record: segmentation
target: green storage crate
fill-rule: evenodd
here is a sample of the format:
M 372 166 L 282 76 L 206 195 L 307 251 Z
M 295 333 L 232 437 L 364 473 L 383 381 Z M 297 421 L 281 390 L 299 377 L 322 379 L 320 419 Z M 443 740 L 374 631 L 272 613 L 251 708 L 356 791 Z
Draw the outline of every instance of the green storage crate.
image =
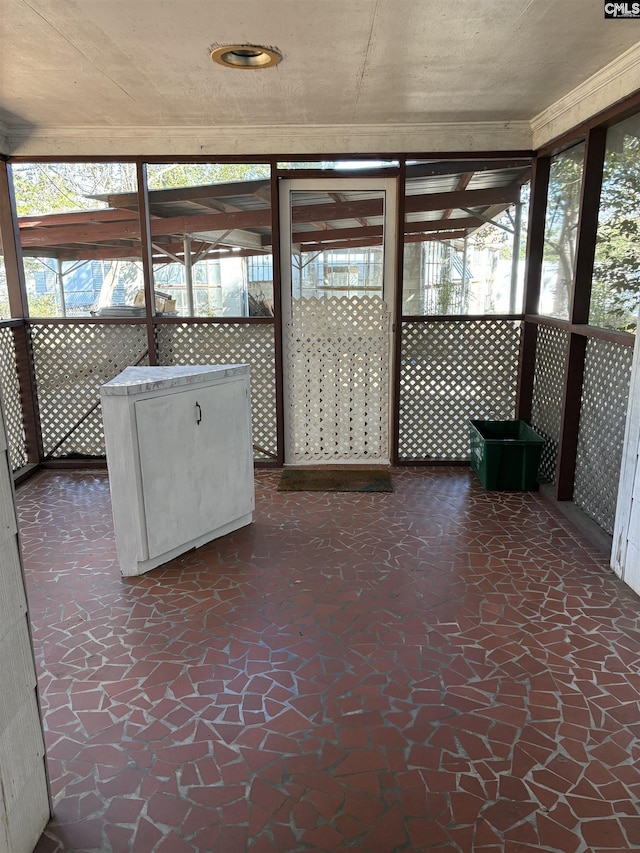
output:
M 471 466 L 478 476 L 484 488 L 488 490 L 537 490 L 537 476 L 544 439 L 522 420 L 508 421 L 483 421 L 471 420 L 470 425 L 471 457 Z

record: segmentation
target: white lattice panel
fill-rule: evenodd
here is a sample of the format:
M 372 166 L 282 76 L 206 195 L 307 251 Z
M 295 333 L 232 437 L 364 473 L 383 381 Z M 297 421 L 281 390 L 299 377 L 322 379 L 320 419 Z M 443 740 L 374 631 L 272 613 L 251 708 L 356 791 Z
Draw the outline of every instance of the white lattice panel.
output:
M 103 456 L 105 451 L 99 392 L 100 386 L 114 377 L 129 365 L 148 364 L 146 327 L 142 325 L 114 324 L 86 324 L 40 325 L 35 323 L 30 325 L 44 454 L 53 458 Z
M 609 533 L 613 533 L 628 401 L 633 348 L 593 339 L 588 341 L 586 353 L 574 489 L 574 502 L 579 506 Z
M 291 320 L 287 325 L 287 353 L 286 376 L 288 396 L 288 435 L 287 462 L 363 461 L 386 461 L 389 457 L 389 343 L 390 315 L 386 304 L 379 296 L 369 295 L 361 298 L 299 299 L 293 303 Z
M 0 388 L 2 396 L 10 464 L 14 472 L 28 463 L 22 404 L 17 372 L 16 356 L 13 332 L 11 328 L 4 327 L 0 329 Z
M 254 458 L 262 460 L 271 459 L 277 455 L 277 432 L 274 324 L 270 323 L 192 323 L 164 324 L 156 326 L 156 335 L 159 365 L 182 365 L 236 363 L 250 364 L 251 369 L 252 432 L 254 445 Z
M 514 418 L 515 408 L 521 323 L 494 319 L 462 320 L 404 322 L 402 331 L 401 379 L 399 433 L 399 455 L 402 460 L 455 461 L 469 459 L 469 419 L 506 420 Z
M 568 341 L 568 334 L 564 329 L 543 325 L 539 325 L 536 350 L 534 384 L 532 402 L 531 425 L 539 435 L 545 438 L 545 445 L 542 452 L 539 473 L 550 482 L 555 482 L 557 455 L 561 424 L 565 366 Z

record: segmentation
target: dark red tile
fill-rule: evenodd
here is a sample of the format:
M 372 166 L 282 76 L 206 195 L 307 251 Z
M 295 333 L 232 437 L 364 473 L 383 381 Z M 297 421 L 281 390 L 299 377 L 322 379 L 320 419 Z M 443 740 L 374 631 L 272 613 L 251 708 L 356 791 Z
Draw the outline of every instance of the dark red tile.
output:
M 596 819 L 584 822 L 581 828 L 583 837 L 586 843 L 593 849 L 602 848 L 628 850 L 628 843 L 619 823 L 614 817 L 609 819 Z
M 106 821 L 110 823 L 118 823 L 131 824 L 136 823 L 145 804 L 144 800 L 138 799 L 117 797 L 111 800 L 107 808 L 104 816 Z
M 531 792 L 521 779 L 509 775 L 501 774 L 498 781 L 499 782 L 498 789 L 500 798 L 510 800 L 514 800 L 527 801 L 531 800 Z
M 106 824 L 105 827 L 105 832 L 109 845 L 112 850 L 132 850 L 133 840 L 135 830 L 132 828 Z M 41 849 L 38 846 L 37 850 Z
M 543 814 L 540 813 L 536 815 L 536 822 L 541 845 L 560 850 L 564 853 L 575 853 L 581 845 L 581 838 L 574 832 L 553 820 Z
M 495 828 L 501 831 L 504 831 L 524 820 L 538 808 L 537 804 L 530 801 L 526 802 L 522 801 L 500 800 L 495 803 L 485 808 L 482 813 L 482 817 Z
M 257 472 L 255 523 L 139 578 L 121 579 L 115 559 L 106 473 L 44 472 L 19 489 L 26 571 L 57 816 L 37 850 L 56 839 L 50 853 L 85 851 L 88 846 L 175 853 L 181 849 L 267 853 L 294 849 L 392 851 L 437 847 L 462 853 L 532 853 L 539 848 L 574 853 L 576 839 L 595 852 L 639 847 L 636 803 L 640 796 L 638 694 L 627 673 L 640 656 L 636 599 L 609 573 L 605 561 L 535 493 L 485 493 L 464 468 L 394 470 L 397 490 L 380 501 L 374 496 L 277 493 L 278 471 Z
M 272 786 L 264 783 L 260 778 L 254 779 L 249 792 L 249 798 L 251 802 L 255 803 L 269 813 L 273 813 L 278 810 L 287 797 L 283 792 Z
M 174 827 L 179 828 L 182 824 L 190 810 L 190 805 L 180 798 L 170 796 L 160 793 L 156 793 L 150 799 L 147 806 L 147 816 L 156 823 L 162 824 Z
M 445 844 L 450 840 L 447 832 L 439 823 L 425 818 L 419 819 L 409 819 L 406 823 L 407 831 L 410 839 L 415 848 L 436 848 Z
M 381 749 L 359 749 L 352 752 L 338 764 L 334 771 L 336 775 L 341 776 L 385 769 L 388 765 Z

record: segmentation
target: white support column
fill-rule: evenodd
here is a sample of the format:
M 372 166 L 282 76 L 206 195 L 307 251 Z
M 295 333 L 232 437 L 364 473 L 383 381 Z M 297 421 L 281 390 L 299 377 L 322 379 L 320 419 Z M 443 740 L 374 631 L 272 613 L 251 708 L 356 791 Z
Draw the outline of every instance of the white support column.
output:
M 466 305 L 468 293 L 467 270 L 468 244 L 468 235 L 465 231 L 463 246 L 462 275 L 462 307 L 466 312 Z
M 516 302 L 518 279 L 518 273 L 521 233 L 522 203 L 518 202 L 515 206 L 515 219 L 513 237 L 512 266 L 511 275 L 510 300 L 510 305 L 509 309 L 510 313 L 517 313 L 517 306 Z
M 61 309 L 61 317 L 67 317 L 64 289 L 64 274 L 62 266 L 62 262 L 58 257 L 57 261 L 56 274 L 56 278 L 58 286 Z
M 194 317 L 194 302 L 193 285 L 192 266 L 191 243 L 191 238 L 186 234 L 183 239 L 184 253 L 184 261 L 187 307 L 188 316 Z

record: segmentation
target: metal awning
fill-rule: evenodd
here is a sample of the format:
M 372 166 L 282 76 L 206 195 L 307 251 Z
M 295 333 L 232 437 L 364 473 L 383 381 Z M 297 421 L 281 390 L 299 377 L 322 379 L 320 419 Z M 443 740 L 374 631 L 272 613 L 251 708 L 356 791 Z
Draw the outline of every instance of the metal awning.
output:
M 185 252 L 191 252 L 192 261 L 221 256 L 232 251 L 237 255 L 256 255 L 272 253 L 271 216 L 271 185 L 268 178 L 238 182 L 153 190 L 148 192 L 153 262 L 184 261 Z M 491 159 L 485 160 L 433 160 L 407 164 L 404 235 L 407 242 L 463 238 L 520 200 L 521 186 L 529 180 L 530 160 Z M 103 207 L 99 209 L 18 218 L 24 256 L 56 258 L 60 261 L 141 258 L 140 227 L 136 192 L 90 196 Z M 383 199 L 358 192 L 316 192 L 308 194 L 296 192 L 292 214 L 293 240 L 304 251 L 377 245 L 382 235 Z

